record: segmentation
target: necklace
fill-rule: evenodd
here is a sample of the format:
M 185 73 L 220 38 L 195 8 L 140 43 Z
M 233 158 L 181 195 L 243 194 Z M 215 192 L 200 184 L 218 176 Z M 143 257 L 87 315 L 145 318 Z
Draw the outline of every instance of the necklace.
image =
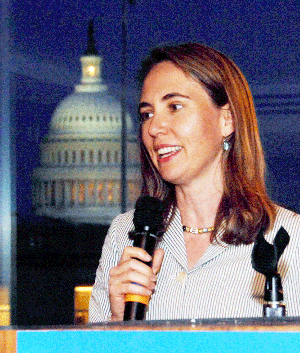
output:
M 182 225 L 184 226 L 182 226 L 183 231 L 184 231 L 194 234 L 201 234 L 213 231 L 214 229 L 213 225 L 212 227 L 204 228 L 191 228 L 187 226 Z

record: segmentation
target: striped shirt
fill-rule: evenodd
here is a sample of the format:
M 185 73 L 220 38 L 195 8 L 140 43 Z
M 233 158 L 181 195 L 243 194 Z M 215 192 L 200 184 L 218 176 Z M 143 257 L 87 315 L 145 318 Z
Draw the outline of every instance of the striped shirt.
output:
M 159 244 L 165 253 L 162 265 L 158 276 L 156 288 L 151 298 L 146 316 L 146 320 L 165 320 L 225 318 L 262 317 L 265 276 L 252 269 L 251 260 L 253 245 L 245 245 L 211 244 L 193 269 L 188 269 L 186 252 L 180 214 L 177 208 L 175 216 Z M 134 244 L 128 237 L 128 232 L 133 229 L 133 210 L 119 216 L 113 222 L 105 240 L 93 290 L 90 302 L 90 322 L 101 322 L 108 321 L 111 315 L 108 290 L 109 270 L 119 263 L 124 247 Z M 282 225 L 290 236 L 290 241 L 279 261 L 278 271 L 281 275 L 287 316 L 300 316 L 300 250 L 299 246 L 300 232 L 300 216 L 286 209 L 278 207 L 276 219 L 273 229 L 265 235 L 267 241 L 273 244 L 274 237 Z

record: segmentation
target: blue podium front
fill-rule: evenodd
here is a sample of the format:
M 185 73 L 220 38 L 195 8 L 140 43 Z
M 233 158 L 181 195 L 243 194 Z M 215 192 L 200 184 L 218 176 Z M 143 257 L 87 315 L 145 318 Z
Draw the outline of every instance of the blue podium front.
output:
M 251 353 L 300 352 L 300 334 L 295 332 L 200 332 L 182 331 L 178 332 L 170 331 L 100 331 L 74 331 L 70 330 L 66 331 L 19 331 L 17 341 L 17 353 L 56 353 L 60 352 L 65 353 L 83 352 L 90 353 L 118 352 L 127 353 L 138 352 L 142 353 L 157 352 L 201 352 L 205 353 L 244 352 Z
M 196 322 L 172 322 L 124 323 L 93 325 L 82 327 L 65 327 L 17 330 L 17 353 L 56 353 L 61 352 L 66 353 L 87 352 L 85 353 L 116 352 L 129 353 L 138 352 L 142 353 L 157 352 L 211 352 L 215 353 L 224 352 L 270 353 L 287 352 L 300 352 L 300 320 L 295 319 L 283 320 L 253 320 L 239 321 L 235 320 Z

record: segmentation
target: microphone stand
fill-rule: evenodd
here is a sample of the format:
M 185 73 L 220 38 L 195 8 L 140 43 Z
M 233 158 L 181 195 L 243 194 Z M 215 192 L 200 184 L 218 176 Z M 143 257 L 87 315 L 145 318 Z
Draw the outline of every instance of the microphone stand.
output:
M 264 317 L 283 317 L 286 313 L 286 309 L 284 301 L 283 292 L 281 281 L 281 277 L 280 277 L 279 273 L 274 273 L 276 274 L 266 275 L 265 289 L 265 293 L 264 298 L 265 302 L 263 305 L 263 313 Z

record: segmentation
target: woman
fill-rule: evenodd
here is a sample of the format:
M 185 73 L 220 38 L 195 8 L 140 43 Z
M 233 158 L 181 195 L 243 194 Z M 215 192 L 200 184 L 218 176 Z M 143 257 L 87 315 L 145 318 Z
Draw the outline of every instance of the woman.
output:
M 193 43 L 154 49 L 142 65 L 141 76 L 142 89 L 139 108 L 140 124 L 142 175 L 143 181 L 142 194 L 156 197 L 166 202 L 169 210 L 164 235 L 154 255 L 152 268 L 138 260 L 149 261 L 150 257 L 144 250 L 133 247 L 127 233 L 133 229 L 133 211 L 118 216 L 112 224 L 104 245 L 90 304 L 90 322 L 123 320 L 125 294 L 151 295 L 146 319 L 185 319 L 245 317 L 262 316 L 262 308 L 265 277 L 252 269 L 251 256 L 254 242 L 261 228 L 265 229 L 265 239 L 271 243 L 280 227 L 284 227 L 290 236 L 290 242 L 279 263 L 288 315 L 293 316 L 299 315 L 300 309 L 299 293 L 300 289 L 298 240 L 300 221 L 299 216 L 272 203 L 267 194 L 264 180 L 265 166 L 252 97 L 246 80 L 234 63 L 223 54 L 204 45 Z

